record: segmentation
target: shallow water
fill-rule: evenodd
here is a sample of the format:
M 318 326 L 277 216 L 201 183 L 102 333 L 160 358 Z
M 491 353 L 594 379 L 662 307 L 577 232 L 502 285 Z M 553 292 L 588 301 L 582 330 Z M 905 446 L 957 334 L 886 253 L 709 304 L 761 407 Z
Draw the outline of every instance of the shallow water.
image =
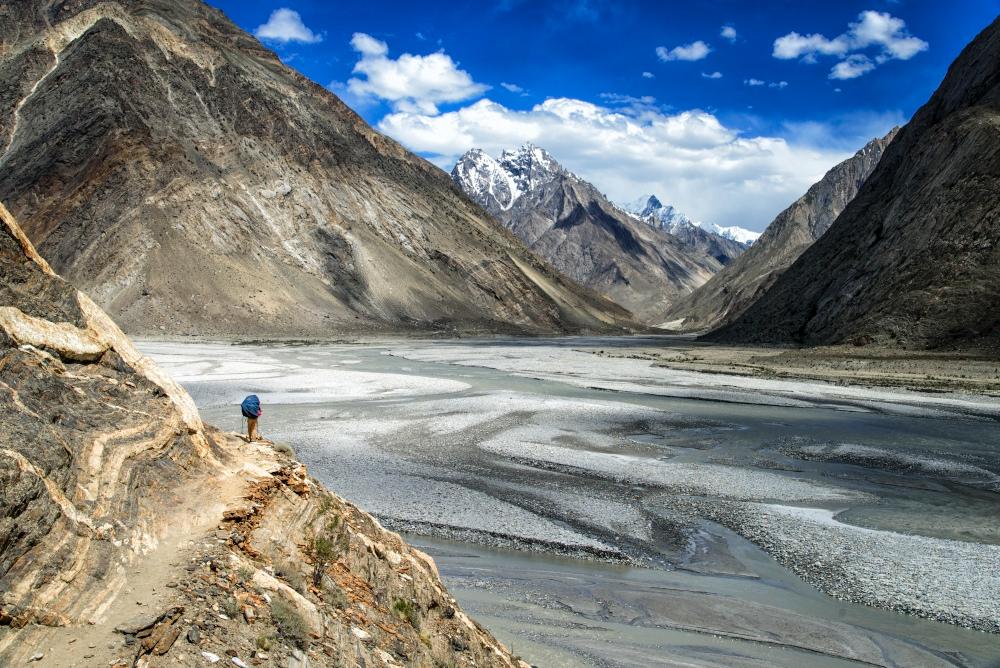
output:
M 745 530 L 726 518 L 764 508 L 825 508 L 839 513 L 829 527 L 808 511 L 756 513 L 769 518 L 765 534 L 809 575 L 845 571 L 842 578 L 887 598 L 926 587 L 916 605 L 947 605 L 981 616 L 994 613 L 988 600 L 998 585 L 1000 445 L 996 436 L 1000 405 L 980 398 L 860 390 L 816 383 L 774 382 L 658 370 L 641 360 L 600 358 L 581 351 L 613 348 L 636 340 L 575 338 L 552 341 L 390 342 L 359 345 L 241 346 L 144 342 L 140 346 L 188 388 L 207 420 L 226 429 L 241 429 L 238 402 L 248 393 L 260 394 L 265 408 L 260 429 L 271 439 L 288 442 L 315 476 L 433 553 L 449 586 L 465 607 L 528 660 L 543 666 L 694 666 L 1000 665 L 1000 637 L 832 598 L 802 580 L 744 537 L 718 523 Z M 864 553 L 837 560 L 823 545 L 844 538 L 875 536 L 883 552 L 888 530 L 928 538 L 918 545 L 937 556 L 900 553 L 900 571 L 865 567 L 886 555 Z M 946 568 L 947 558 L 974 574 Z

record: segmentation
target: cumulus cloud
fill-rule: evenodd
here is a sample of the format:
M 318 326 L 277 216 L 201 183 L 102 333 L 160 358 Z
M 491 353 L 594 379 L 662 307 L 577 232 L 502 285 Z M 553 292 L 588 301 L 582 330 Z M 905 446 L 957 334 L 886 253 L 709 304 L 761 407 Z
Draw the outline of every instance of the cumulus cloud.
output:
M 712 50 L 710 46 L 703 41 L 699 40 L 692 43 L 675 47 L 672 50 L 662 46 L 657 47 L 655 51 L 658 58 L 662 61 L 697 61 L 705 58 Z
M 842 80 L 857 78 L 874 69 L 876 64 L 863 54 L 852 54 L 842 61 L 834 65 L 828 78 Z
M 728 24 L 721 27 L 720 36 L 727 40 L 731 43 L 735 43 L 738 37 L 738 34 L 735 28 L 731 25 Z
M 477 146 L 491 154 L 531 141 L 547 149 L 568 168 L 620 201 L 631 199 L 644 192 L 655 192 L 694 217 L 724 225 L 739 225 L 760 230 L 782 209 L 802 194 L 831 167 L 855 150 L 828 150 L 774 136 L 746 136 L 724 125 L 715 115 L 697 109 L 673 113 L 656 106 L 651 99 L 605 93 L 602 105 L 571 98 L 553 98 L 526 110 L 514 110 L 489 99 L 482 99 L 453 111 L 436 115 L 400 111 L 384 116 L 378 128 L 448 170 L 463 152 Z
M 858 77 L 871 71 L 878 65 L 894 59 L 907 60 L 929 48 L 929 43 L 908 33 L 904 21 L 885 12 L 868 10 L 860 13 L 857 21 L 849 24 L 846 32 L 831 39 L 817 33 L 805 35 L 793 32 L 778 38 L 774 41 L 772 54 L 775 58 L 784 59 L 802 58 L 805 62 L 815 62 L 820 55 L 837 56 L 843 59 L 834 65 L 829 75 L 830 79 L 849 79 Z M 875 46 L 877 53 L 870 55 L 862 52 Z
M 781 81 L 772 82 L 768 83 L 768 88 L 775 88 L 782 89 L 788 86 L 788 82 L 783 80 Z
M 655 78 L 655 75 L 651 72 L 647 71 L 643 71 L 642 73 L 642 77 L 647 79 L 651 79 Z
M 744 79 L 744 84 L 750 86 L 756 87 L 757 86 L 763 86 L 767 83 L 762 80 L 754 78 Z
M 322 41 L 322 36 L 309 29 L 303 22 L 298 12 L 288 8 L 280 8 L 272 12 L 267 22 L 258 26 L 254 33 L 259 39 L 284 43 L 292 42 L 315 43 Z
M 353 77 L 347 81 L 346 90 L 357 99 L 372 98 L 389 101 L 395 110 L 434 114 L 438 112 L 437 104 L 464 101 L 481 95 L 490 87 L 476 82 L 467 72 L 458 68 L 457 64 L 442 51 L 425 55 L 402 54 L 396 59 L 389 58 L 388 44 L 364 33 L 354 33 L 350 44 L 362 56 L 353 69 L 353 73 L 364 77 Z
M 720 79 L 723 77 L 722 73 L 718 71 L 713 72 L 709 73 L 702 72 L 701 75 L 703 78 L 712 79 Z

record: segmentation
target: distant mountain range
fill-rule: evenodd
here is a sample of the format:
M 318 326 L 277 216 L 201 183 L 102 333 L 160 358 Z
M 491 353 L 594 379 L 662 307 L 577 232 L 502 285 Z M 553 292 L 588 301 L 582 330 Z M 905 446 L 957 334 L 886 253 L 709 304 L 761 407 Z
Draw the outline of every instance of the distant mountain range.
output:
M 277 56 L 214 9 L 195 0 L 78 1 L 70 3 L 14 2 L 0 8 L 4 27 L 0 38 L 0 197 L 54 268 L 98 301 L 129 333 L 324 337 L 337 333 L 423 330 L 536 334 L 593 331 L 617 332 L 631 321 L 624 309 L 562 277 L 459 192 L 445 173 L 374 130 L 330 92 L 281 63 Z
M 804 195 L 777 216 L 748 251 L 697 289 L 674 303 L 669 310 L 666 318 L 671 329 L 702 331 L 730 322 L 739 316 L 757 299 L 767 291 L 781 275 L 805 250 L 825 233 L 852 199 L 875 168 L 898 129 L 893 129 L 885 137 L 874 139 L 850 158 L 834 167 Z
M 1000 18 L 984 30 L 959 54 L 936 92 L 891 141 L 873 172 L 826 232 L 802 254 L 741 316 L 710 336 L 716 341 L 817 343 L 879 343 L 896 346 L 980 348 L 995 356 L 1000 350 L 1000 120 Z
M 756 232 L 735 226 L 725 227 L 713 224 L 705 226 L 702 222 L 693 220 L 683 213 L 679 211 L 671 205 L 665 205 L 654 195 L 644 195 L 636 200 L 620 205 L 623 209 L 652 224 L 657 225 L 671 233 L 677 235 L 686 233 L 686 228 L 693 227 L 738 243 L 746 247 L 758 239 L 761 233 Z
M 571 278 L 623 305 L 645 322 L 660 322 L 672 301 L 700 285 L 745 250 L 746 245 L 700 228 L 697 224 L 678 218 L 670 224 L 665 221 L 666 209 L 654 197 L 645 198 L 642 208 L 629 210 L 612 203 L 596 187 L 566 169 L 544 149 L 530 144 L 503 152 L 495 159 L 479 149 L 469 150 L 452 169 L 452 179 L 469 196 L 546 260 Z

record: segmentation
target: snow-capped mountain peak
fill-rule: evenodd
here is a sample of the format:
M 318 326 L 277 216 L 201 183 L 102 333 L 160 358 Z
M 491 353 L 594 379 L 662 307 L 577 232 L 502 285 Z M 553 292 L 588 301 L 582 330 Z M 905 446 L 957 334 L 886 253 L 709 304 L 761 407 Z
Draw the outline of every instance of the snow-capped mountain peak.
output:
M 696 227 L 730 240 L 748 246 L 754 242 L 761 234 L 737 226 L 723 227 L 713 224 L 706 225 L 700 221 L 695 221 L 671 205 L 665 205 L 654 195 L 650 194 L 641 197 L 629 203 L 622 205 L 621 208 L 646 223 L 675 235 L 682 231 L 685 226 Z
M 469 195 L 488 210 L 496 208 L 502 211 L 509 210 L 517 199 L 560 176 L 572 176 L 547 151 L 529 142 L 516 149 L 504 150 L 496 160 L 480 149 L 473 149 L 465 153 L 456 164 L 452 171 L 453 180 Z

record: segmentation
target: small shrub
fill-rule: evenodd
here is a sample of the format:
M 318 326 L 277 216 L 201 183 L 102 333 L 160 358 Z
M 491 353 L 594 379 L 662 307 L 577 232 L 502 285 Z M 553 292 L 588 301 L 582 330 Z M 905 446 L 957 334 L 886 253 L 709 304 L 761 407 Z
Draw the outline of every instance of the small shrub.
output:
M 248 566 L 241 566 L 237 571 L 237 575 L 240 583 L 245 583 L 251 581 L 253 577 L 255 570 Z
M 343 549 L 340 530 L 340 516 L 334 516 L 325 526 L 322 532 L 306 534 L 307 547 L 306 551 L 313 563 L 312 581 L 314 586 L 320 587 L 324 573 L 329 563 L 335 559 Z
M 280 636 L 288 643 L 304 650 L 308 644 L 309 633 L 307 624 L 293 605 L 280 598 L 276 597 L 272 603 L 271 608 L 272 619 Z
M 307 589 L 305 579 L 295 566 L 289 562 L 282 562 L 275 565 L 275 575 L 283 579 L 296 591 L 301 594 L 306 595 Z
M 337 608 L 344 608 L 348 606 L 349 601 L 345 593 L 341 587 L 328 576 L 323 576 L 322 581 L 322 587 L 325 602 Z
M 276 638 L 272 635 L 265 634 L 257 637 L 256 641 L 256 645 L 259 649 L 264 651 L 268 651 L 272 649 Z
M 228 597 L 222 601 L 222 608 L 225 614 L 232 619 L 237 619 L 240 614 L 240 605 L 234 598 Z
M 273 444 L 272 449 L 279 453 L 287 456 L 294 459 L 295 455 L 294 451 L 290 445 L 286 443 L 282 442 L 278 442 Z
M 420 627 L 420 620 L 419 613 L 416 606 L 410 601 L 402 599 L 397 599 L 393 606 L 393 611 L 401 620 L 408 621 L 413 628 L 419 631 Z

